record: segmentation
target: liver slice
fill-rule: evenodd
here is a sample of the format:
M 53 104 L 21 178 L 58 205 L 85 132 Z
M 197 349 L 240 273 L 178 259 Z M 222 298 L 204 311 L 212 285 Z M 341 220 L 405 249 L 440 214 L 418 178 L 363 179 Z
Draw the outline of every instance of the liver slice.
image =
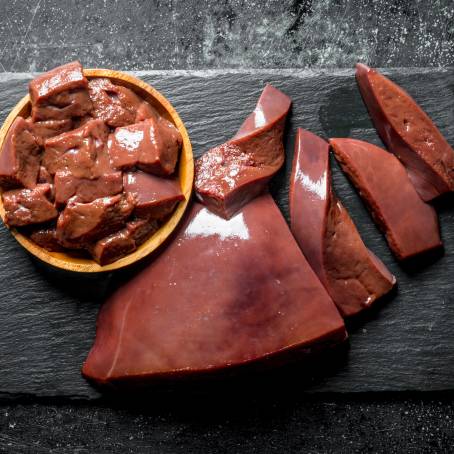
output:
M 29 89 L 32 107 L 32 117 L 33 121 L 47 120 L 61 120 L 84 115 L 92 110 L 92 105 L 88 91 L 88 80 L 84 77 L 82 67 L 79 61 L 75 61 L 56 68 L 33 79 L 29 84 Z
M 210 150 L 201 157 L 196 163 L 195 189 L 200 200 L 208 206 L 210 210 L 227 219 L 233 215 L 243 206 L 263 191 L 271 177 L 277 172 L 284 162 L 284 151 L 282 139 L 286 116 L 290 108 L 291 100 L 283 93 L 270 85 L 266 85 L 253 112 L 245 121 L 235 136 L 229 141 Z
M 302 129 L 298 129 L 295 145 L 295 151 L 290 186 L 289 201 L 292 232 L 306 258 L 344 317 L 354 315 L 369 307 L 378 299 L 390 291 L 396 281 L 381 261 L 366 247 L 348 213 L 334 194 L 331 183 L 331 173 L 329 163 L 329 144 L 315 135 Z
M 65 249 L 59 244 L 56 233 L 56 227 L 47 227 L 33 230 L 30 235 L 30 239 L 38 245 L 44 248 L 49 251 L 54 252 L 61 252 Z
M 374 145 L 359 140 L 349 139 L 329 139 L 335 154 L 343 169 L 348 175 L 371 212 L 374 219 L 386 236 L 389 246 L 398 259 L 403 260 L 438 247 L 442 246 L 436 212 L 432 207 L 422 201 L 411 182 L 402 164 L 394 155 Z
M 29 123 L 21 117 L 17 117 L 14 121 L 9 129 L 0 154 L 0 186 L 5 189 L 21 187 L 31 188 L 35 187 L 38 178 L 40 163 L 40 149 L 39 144 L 34 135 L 31 127 Z
M 178 377 L 224 369 L 259 361 L 281 361 L 300 356 L 324 344 L 335 344 L 347 338 L 344 324 L 333 302 L 308 264 L 292 236 L 279 210 L 270 195 L 264 195 L 251 202 L 229 221 L 220 218 L 198 203 L 193 204 L 176 237 L 156 259 L 111 296 L 103 306 L 98 318 L 96 340 L 83 367 L 84 376 L 101 384 L 134 380 L 147 381 L 155 378 Z
M 116 129 L 114 133 L 109 136 L 108 147 L 108 152 L 113 166 L 118 169 L 129 169 L 136 166 L 142 170 L 151 173 L 162 176 L 171 175 L 174 171 L 182 141 L 181 135 L 175 126 L 164 118 L 160 117 L 159 119 L 151 118 L 144 121 Z
M 407 92 L 384 76 L 376 71 L 362 64 L 358 64 L 356 74 L 357 81 L 364 100 L 376 128 L 388 149 L 400 159 L 406 168 L 410 178 L 417 191 L 423 200 L 429 201 L 438 196 L 454 189 L 454 151 L 432 121 Z
M 175 179 L 169 179 L 157 177 L 140 171 L 123 174 L 123 184 L 125 193 L 131 195 L 135 202 L 135 206 L 134 213 L 137 217 L 151 219 L 162 219 L 173 211 L 176 205 L 179 201 L 184 200 L 179 181 Z
M 24 226 L 46 222 L 56 218 L 58 213 L 54 205 L 49 201 L 47 197 L 50 193 L 51 188 L 49 184 L 41 184 L 32 189 L 20 189 L 8 191 L 2 194 L 3 204 L 5 211 L 5 221 L 8 226 Z
M 43 146 L 45 139 L 61 134 L 70 130 L 73 126 L 73 121 L 69 119 L 57 120 L 40 121 L 36 122 L 27 119 L 36 138 L 40 145 Z

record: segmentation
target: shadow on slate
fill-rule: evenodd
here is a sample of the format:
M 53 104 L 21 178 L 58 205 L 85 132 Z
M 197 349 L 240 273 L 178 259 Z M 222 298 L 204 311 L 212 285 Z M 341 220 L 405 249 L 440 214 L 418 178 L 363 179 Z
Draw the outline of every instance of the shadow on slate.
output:
M 270 401 L 290 401 L 296 404 L 304 400 L 307 392 L 420 391 L 454 390 L 454 207 L 448 200 L 440 201 L 440 218 L 445 249 L 444 256 L 405 268 L 396 262 L 361 201 L 333 158 L 333 182 L 336 192 L 349 211 L 368 247 L 382 259 L 398 279 L 398 288 L 394 295 L 363 316 L 348 323 L 351 336 L 348 349 L 335 350 L 310 361 L 260 373 L 209 383 L 195 382 L 151 389 L 148 393 L 151 402 L 172 406 L 182 403 L 206 405 L 221 394 L 233 405 L 245 405 L 264 396 Z M 0 266 L 3 282 L 0 292 L 0 369 L 0 397 L 31 396 L 98 399 L 101 395 L 80 376 L 80 368 L 94 340 L 96 314 L 107 292 L 136 270 L 95 277 L 70 276 L 49 269 L 29 257 L 2 226 L 0 230 Z M 321 72 L 289 70 L 254 71 L 204 71 L 140 72 L 139 77 L 156 87 L 173 103 L 186 125 L 197 157 L 210 148 L 229 139 L 252 110 L 265 83 L 270 82 L 293 98 L 293 108 L 287 127 L 285 167 L 271 183 L 271 192 L 288 220 L 287 190 L 296 128 L 300 126 L 324 137 L 349 136 L 382 145 L 371 123 L 356 86 L 353 71 Z M 453 70 L 402 69 L 386 72 L 410 92 L 435 121 L 450 142 L 454 145 L 454 93 L 452 89 Z M 0 76 L 1 121 L 26 91 L 30 75 L 6 75 Z

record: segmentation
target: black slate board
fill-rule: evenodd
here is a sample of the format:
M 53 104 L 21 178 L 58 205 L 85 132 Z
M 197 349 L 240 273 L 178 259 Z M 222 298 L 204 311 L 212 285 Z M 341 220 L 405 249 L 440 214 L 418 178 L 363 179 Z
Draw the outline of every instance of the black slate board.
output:
M 361 202 L 337 165 L 333 162 L 334 183 L 338 194 L 349 210 L 367 244 L 389 267 L 398 278 L 399 290 L 393 299 L 350 326 L 350 350 L 335 361 L 330 356 L 325 360 L 333 363 L 327 372 L 317 374 L 307 384 L 296 387 L 301 394 L 306 391 L 345 392 L 421 390 L 454 390 L 454 299 L 452 295 L 454 264 L 454 209 L 448 201 L 440 205 L 440 218 L 445 248 L 445 255 L 436 261 L 404 268 L 396 263 Z M 80 375 L 80 367 L 90 347 L 94 335 L 96 314 L 108 286 L 125 276 L 120 274 L 93 278 L 69 277 L 45 268 L 22 250 L 2 225 L 0 229 L 0 273 L 2 280 L 0 291 L 0 395 L 13 397 L 18 395 L 61 396 L 72 398 L 95 398 L 100 396 Z M 272 193 L 287 217 L 287 177 L 291 164 L 295 127 L 301 126 L 325 137 L 350 136 L 380 144 L 357 89 L 352 71 L 322 72 L 292 70 L 262 71 L 201 71 L 144 72 L 136 74 L 166 95 L 179 112 L 188 129 L 196 156 L 229 138 L 252 109 L 265 83 L 270 82 L 291 96 L 294 102 L 287 135 L 287 167 L 273 180 Z M 389 75 L 408 90 L 431 116 L 450 142 L 454 145 L 454 70 L 405 69 L 388 71 Z M 29 74 L 5 74 L 0 76 L 0 114 L 2 122 L 12 107 L 26 92 Z M 283 369 L 278 380 L 286 380 L 286 374 L 291 374 L 292 383 L 305 383 L 305 370 Z

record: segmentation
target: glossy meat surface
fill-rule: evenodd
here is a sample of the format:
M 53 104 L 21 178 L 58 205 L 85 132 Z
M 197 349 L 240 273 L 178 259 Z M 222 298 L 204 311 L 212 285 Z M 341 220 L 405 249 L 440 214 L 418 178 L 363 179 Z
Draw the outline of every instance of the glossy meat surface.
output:
M 42 247 L 50 251 L 56 252 L 60 252 L 65 249 L 59 244 L 56 233 L 56 227 L 44 227 L 42 228 L 38 228 L 34 230 L 30 233 L 30 239 L 37 244 Z
M 438 196 L 454 189 L 454 151 L 432 121 L 407 92 L 377 71 L 362 64 L 358 64 L 356 74 L 358 84 L 365 103 L 376 128 L 388 149 L 398 157 L 406 168 L 410 178 L 417 191 L 423 200 L 430 201 Z
M 32 119 L 27 119 L 30 125 L 34 135 L 39 144 L 43 147 L 45 139 L 61 134 L 68 131 L 73 127 L 73 123 L 71 119 L 55 120 L 42 121 L 34 122 L 30 120 Z
M 374 145 L 360 140 L 338 138 L 329 140 L 336 157 L 364 200 L 377 224 L 385 234 L 390 248 L 400 261 L 442 246 L 439 231 L 437 215 L 433 207 L 423 202 L 414 188 L 404 167 L 394 155 Z
M 331 183 L 331 175 L 329 163 L 329 144 L 306 130 L 298 129 L 295 145 L 295 151 L 290 186 L 289 198 L 291 225 L 292 232 L 306 258 L 334 301 L 342 315 L 346 317 L 356 314 L 369 307 L 378 299 L 390 291 L 395 283 L 395 279 L 380 260 L 365 246 L 355 226 L 348 213 L 334 194 Z
M 286 116 L 290 108 L 291 102 L 290 98 L 272 86 L 268 84 L 263 91 L 253 112 L 244 122 L 237 133 L 231 140 L 208 151 L 196 163 L 195 188 L 199 199 L 215 213 L 227 219 L 264 190 L 271 177 L 277 172 L 284 162 L 284 151 L 282 140 Z
M 36 185 L 38 177 L 40 162 L 40 150 L 39 143 L 34 136 L 33 131 L 29 123 L 21 117 L 17 117 L 12 124 L 9 129 L 0 154 L 0 186 L 5 189 L 21 187 L 32 188 Z
M 270 195 L 264 195 L 252 201 L 230 220 L 223 220 L 198 203 L 192 205 L 175 238 L 155 260 L 112 295 L 102 308 L 98 318 L 96 340 L 83 367 L 83 375 L 100 383 L 137 378 L 142 380 L 164 377 L 200 373 L 267 359 L 291 352 L 298 355 L 321 343 L 334 343 L 343 341 L 346 337 L 344 324 L 333 302 L 308 264 L 292 236 L 285 221 Z

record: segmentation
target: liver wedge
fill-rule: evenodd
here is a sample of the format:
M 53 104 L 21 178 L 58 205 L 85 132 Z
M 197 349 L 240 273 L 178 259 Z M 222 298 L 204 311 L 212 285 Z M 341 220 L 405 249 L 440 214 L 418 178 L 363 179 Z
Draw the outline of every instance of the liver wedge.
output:
M 355 315 L 370 306 L 377 300 L 391 290 L 396 281 L 394 277 L 385 266 L 365 245 L 348 213 L 332 191 L 328 143 L 306 130 L 298 129 L 295 145 L 295 151 L 290 186 L 289 201 L 292 232 L 306 258 L 321 281 L 344 317 Z
M 442 246 L 439 232 L 438 219 L 434 208 L 423 202 L 417 193 L 400 161 L 392 154 L 374 145 L 363 141 L 351 139 L 330 139 L 335 155 L 342 167 L 353 183 L 369 209 L 374 219 L 385 235 L 391 250 L 400 261 Z
M 454 188 L 454 151 L 429 117 L 406 91 L 378 72 L 362 64 L 358 64 L 356 74 L 357 81 L 365 103 L 376 128 L 388 149 L 398 157 L 406 168 L 410 178 L 418 193 L 424 201 L 429 201 L 447 192 L 451 192 Z
M 147 381 L 157 378 L 179 377 L 208 372 L 255 362 L 300 355 L 323 344 L 335 344 L 347 338 L 343 321 L 331 299 L 301 253 L 271 195 L 262 195 L 247 205 L 234 217 L 229 220 L 218 217 L 201 204 L 193 204 L 173 241 L 153 262 L 113 294 L 103 306 L 98 317 L 96 340 L 83 367 L 84 376 L 101 384 L 134 380 Z

